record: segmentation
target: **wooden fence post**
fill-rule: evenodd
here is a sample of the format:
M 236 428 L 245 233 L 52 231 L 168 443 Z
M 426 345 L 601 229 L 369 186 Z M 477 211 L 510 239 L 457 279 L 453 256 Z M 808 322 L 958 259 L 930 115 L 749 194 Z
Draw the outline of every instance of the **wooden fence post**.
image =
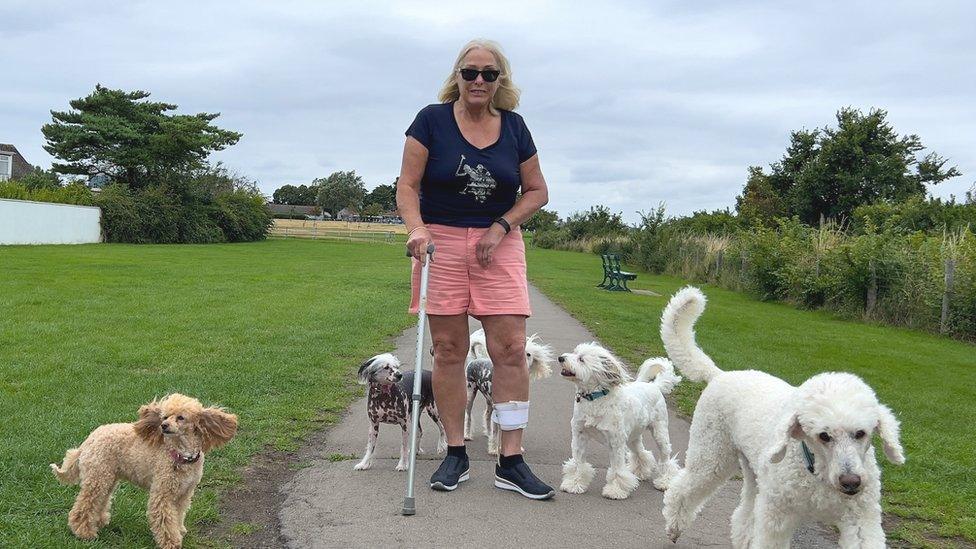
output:
M 945 288 L 942 301 L 940 328 L 940 332 L 944 334 L 949 331 L 949 307 L 953 293 L 955 260 L 951 258 L 947 258 L 944 263 L 945 267 Z
M 870 260 L 869 265 L 870 274 L 869 281 L 869 285 L 867 290 L 866 303 L 866 310 L 865 312 L 866 316 L 870 317 L 875 309 L 877 298 L 877 277 L 876 268 L 874 260 Z

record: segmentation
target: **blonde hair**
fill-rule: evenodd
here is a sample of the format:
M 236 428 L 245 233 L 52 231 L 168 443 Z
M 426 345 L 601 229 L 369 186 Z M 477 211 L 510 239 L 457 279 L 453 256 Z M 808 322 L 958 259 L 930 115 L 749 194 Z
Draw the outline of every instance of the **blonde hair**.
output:
M 483 49 L 492 53 L 496 60 L 500 71 L 500 75 L 497 81 L 497 88 L 488 109 L 494 114 L 498 109 L 512 111 L 518 107 L 521 92 L 514 84 L 511 78 L 511 69 L 509 61 L 502 52 L 501 47 L 497 42 L 484 39 L 475 39 L 467 43 L 461 50 L 438 96 L 438 100 L 445 103 L 455 101 L 460 97 L 460 93 L 456 78 L 458 70 L 466 55 L 474 49 Z

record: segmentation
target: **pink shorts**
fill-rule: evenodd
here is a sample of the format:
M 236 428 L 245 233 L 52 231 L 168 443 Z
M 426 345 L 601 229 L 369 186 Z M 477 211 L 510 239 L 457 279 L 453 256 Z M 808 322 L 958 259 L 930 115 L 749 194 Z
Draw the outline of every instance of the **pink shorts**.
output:
M 487 232 L 488 228 L 467 228 L 432 224 L 427 226 L 435 245 L 434 260 L 430 266 L 429 275 L 426 313 L 434 315 L 455 315 L 466 313 L 476 318 L 485 315 L 520 315 L 528 317 L 531 313 L 528 296 L 524 242 L 519 227 L 514 227 L 501 241 L 493 252 L 491 264 L 486 268 L 482 268 L 477 260 L 475 249 L 480 238 Z M 420 262 L 414 258 L 412 262 L 412 294 L 410 313 L 418 312 L 421 269 Z

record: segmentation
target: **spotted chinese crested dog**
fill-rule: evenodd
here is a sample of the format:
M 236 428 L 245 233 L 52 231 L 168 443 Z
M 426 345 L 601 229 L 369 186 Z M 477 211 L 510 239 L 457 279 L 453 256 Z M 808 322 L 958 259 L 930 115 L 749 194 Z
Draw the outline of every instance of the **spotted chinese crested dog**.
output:
M 488 439 L 488 446 L 487 450 L 490 455 L 497 455 L 499 441 L 497 425 L 490 421 L 493 409 L 492 390 L 492 362 L 488 356 L 486 338 L 482 328 L 470 335 L 469 351 L 466 362 L 467 398 L 464 435 L 464 440 L 472 440 L 471 424 L 473 404 L 478 394 L 483 395 L 486 401 L 486 408 L 482 421 L 482 429 Z M 551 348 L 540 341 L 536 333 L 526 338 L 526 360 L 531 380 L 549 377 L 555 357 Z
M 399 462 L 394 469 L 400 471 L 407 470 L 409 439 L 409 431 L 412 409 L 412 394 L 415 374 L 413 370 L 401 371 L 399 360 L 392 354 L 387 353 L 374 356 L 363 363 L 359 368 L 358 377 L 360 384 L 368 385 L 367 406 L 367 415 L 370 421 L 370 427 L 366 451 L 361 461 L 354 466 L 354 470 L 365 470 L 371 467 L 380 423 L 399 425 L 402 431 L 402 439 Z M 425 411 L 436 424 L 440 432 L 436 453 L 444 453 L 447 448 L 446 435 L 435 405 L 431 382 L 431 371 L 422 370 L 420 410 Z M 420 445 L 422 427 L 418 424 L 418 452 L 421 452 Z

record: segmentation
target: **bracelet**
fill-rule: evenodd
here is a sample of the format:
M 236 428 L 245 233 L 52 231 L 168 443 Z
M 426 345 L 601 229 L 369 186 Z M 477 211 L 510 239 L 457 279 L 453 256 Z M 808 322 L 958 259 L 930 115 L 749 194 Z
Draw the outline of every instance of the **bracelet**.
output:
M 506 234 L 510 233 L 511 227 L 507 220 L 506 221 L 503 217 L 499 217 L 495 219 L 494 218 L 493 223 L 497 223 L 502 226 Z
M 412 233 L 419 229 L 426 229 L 428 228 L 424 225 L 420 225 L 416 227 L 408 232 L 408 237 L 412 235 Z

